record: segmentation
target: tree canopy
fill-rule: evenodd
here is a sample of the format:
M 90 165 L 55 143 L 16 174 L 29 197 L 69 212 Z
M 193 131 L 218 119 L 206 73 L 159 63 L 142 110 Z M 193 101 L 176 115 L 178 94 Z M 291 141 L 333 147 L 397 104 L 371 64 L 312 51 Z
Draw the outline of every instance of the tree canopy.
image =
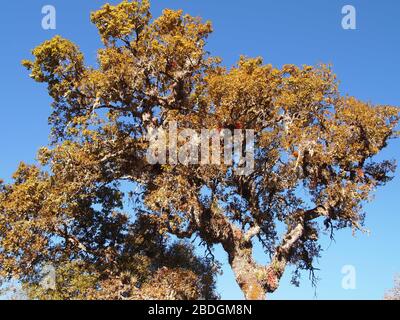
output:
M 337 78 L 329 65 L 299 66 L 289 64 L 277 69 L 260 58 L 242 57 L 230 70 L 206 50 L 207 37 L 212 33 L 211 23 L 175 10 L 164 10 L 159 18 L 151 17 L 149 1 L 122 1 L 116 6 L 107 4 L 90 16 L 104 44 L 98 51 L 96 66 L 88 66 L 77 45 L 59 35 L 33 49 L 33 59 L 22 62 L 35 81 L 47 84 L 53 110 L 49 120 L 52 130 L 52 144 L 38 152 L 39 165 L 20 164 L 10 184 L 2 183 L 0 191 L 0 274 L 5 278 L 15 277 L 27 285 L 34 296 L 63 298 L 175 298 L 180 299 L 215 298 L 214 283 L 217 266 L 213 259 L 196 257 L 192 247 L 184 242 L 171 243 L 172 239 L 199 239 L 211 252 L 214 245 L 221 245 L 227 254 L 237 282 L 247 299 L 263 299 L 267 293 L 275 291 L 287 266 L 295 266 L 295 277 L 300 269 L 314 271 L 313 263 L 321 250 L 318 241 L 325 231 L 333 232 L 342 228 L 362 229 L 364 215 L 362 207 L 376 188 L 390 181 L 395 170 L 395 161 L 376 161 L 375 157 L 397 134 L 395 129 L 399 119 L 399 108 L 383 105 L 373 105 L 339 93 Z M 178 131 L 188 127 L 194 130 L 224 128 L 250 129 L 255 131 L 254 171 L 247 175 L 239 175 L 228 165 L 149 164 L 145 156 L 150 144 L 146 138 L 150 128 L 167 127 L 170 122 L 178 122 Z M 60 290 L 44 292 L 37 286 L 39 268 L 49 261 L 60 267 Z M 265 264 L 257 263 L 253 256 L 253 244 L 260 242 L 266 254 Z M 124 204 L 127 196 L 133 204 L 128 213 Z M 284 235 L 277 233 L 285 225 Z

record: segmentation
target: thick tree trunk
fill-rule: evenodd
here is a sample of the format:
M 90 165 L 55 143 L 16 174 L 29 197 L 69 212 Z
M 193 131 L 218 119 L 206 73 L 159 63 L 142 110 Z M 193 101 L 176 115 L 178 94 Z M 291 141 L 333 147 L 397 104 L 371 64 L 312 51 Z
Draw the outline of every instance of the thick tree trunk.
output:
M 272 293 L 278 288 L 279 282 L 287 265 L 290 261 L 297 243 L 305 234 L 307 230 L 307 223 L 321 216 L 327 216 L 327 210 L 323 205 L 307 211 L 300 210 L 292 217 L 293 223 L 289 226 L 286 234 L 283 238 L 281 244 L 276 248 L 270 264 L 266 266 L 259 265 L 253 259 L 252 255 L 253 251 L 252 238 L 260 232 L 260 228 L 256 225 L 245 232 L 234 225 L 224 214 L 224 213 L 214 201 L 210 208 L 203 210 L 194 214 L 195 220 L 192 222 L 200 232 L 201 237 L 209 244 L 215 244 L 220 243 L 228 254 L 230 265 L 235 275 L 236 280 L 247 300 L 266 300 L 266 293 Z
M 261 280 L 257 278 L 257 268 L 254 268 L 254 265 L 245 257 L 241 256 L 233 258 L 231 265 L 233 271 L 235 275 L 236 280 L 242 291 L 244 295 L 246 300 L 266 300 L 266 290 Z
M 261 266 L 255 262 L 252 257 L 252 247 L 250 243 L 236 242 L 235 248 L 228 251 L 229 258 L 229 262 L 234 273 L 237 282 L 247 300 L 266 300 L 266 293 L 275 291 L 278 285 L 278 279 L 271 267 Z
M 273 292 L 277 289 L 280 277 L 281 277 L 286 263 L 280 256 L 274 259 L 270 266 L 263 266 L 256 263 L 252 256 L 253 252 L 252 239 L 259 231 L 259 227 L 254 227 L 250 229 L 245 233 L 229 221 L 217 205 L 212 205 L 210 209 L 201 211 L 195 215 L 196 219 L 194 222 L 199 230 L 202 238 L 208 243 L 212 244 L 217 243 L 221 243 L 224 249 L 228 254 L 230 265 L 234 273 L 237 282 L 247 300 L 265 300 L 267 293 Z

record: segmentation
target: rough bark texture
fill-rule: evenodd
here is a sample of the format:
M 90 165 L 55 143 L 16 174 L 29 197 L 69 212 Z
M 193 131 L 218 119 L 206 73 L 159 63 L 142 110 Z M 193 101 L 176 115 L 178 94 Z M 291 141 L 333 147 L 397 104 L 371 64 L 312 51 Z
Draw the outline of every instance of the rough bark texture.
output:
M 207 216 L 199 220 L 204 222 L 201 228 L 204 238 L 213 240 L 211 242 L 218 242 L 222 243 L 224 249 L 228 254 L 229 262 L 235 276 L 237 282 L 247 300 L 262 300 L 266 299 L 266 294 L 274 292 L 278 288 L 280 280 L 287 265 L 290 261 L 293 253 L 300 240 L 306 235 L 308 223 L 317 218 L 322 216 L 326 216 L 328 212 L 325 207 L 321 206 L 312 210 L 304 211 L 300 211 L 292 217 L 296 221 L 283 238 L 281 244 L 277 247 L 269 265 L 264 266 L 256 263 L 253 258 L 253 251 L 252 238 L 257 235 L 260 230 L 256 227 L 244 232 L 231 223 L 214 207 L 214 210 L 207 210 Z

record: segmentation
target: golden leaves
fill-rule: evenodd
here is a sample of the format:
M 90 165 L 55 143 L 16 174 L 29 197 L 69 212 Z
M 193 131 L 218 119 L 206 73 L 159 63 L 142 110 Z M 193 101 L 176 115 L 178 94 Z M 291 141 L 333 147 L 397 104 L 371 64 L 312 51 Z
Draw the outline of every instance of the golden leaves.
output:
M 115 6 L 108 4 L 104 5 L 102 9 L 92 13 L 91 16 L 91 20 L 96 26 L 100 34 L 103 41 L 106 45 L 113 44 L 118 40 L 125 40 L 134 33 L 138 35 L 141 31 L 148 23 L 151 18 L 151 15 L 149 11 L 150 5 L 148 0 L 136 1 L 129 2 L 131 1 L 124 0 L 119 4 Z
M 72 258 L 87 263 L 83 269 L 100 273 L 104 281 L 80 276 L 80 265 L 65 265 L 62 283 L 68 283 L 66 296 L 70 298 L 75 287 L 84 290 L 87 297 L 117 298 L 156 297 L 170 298 L 171 289 L 181 291 L 172 298 L 199 298 L 199 278 L 207 273 L 209 286 L 213 284 L 213 274 L 207 266 L 192 265 L 193 253 L 185 255 L 181 264 L 172 263 L 174 255 L 157 262 L 142 251 L 144 247 L 160 252 L 169 233 L 185 238 L 197 234 L 209 245 L 222 242 L 232 256 L 245 231 L 256 227 L 265 247 L 273 255 L 276 233 L 274 220 L 287 221 L 290 232 L 292 212 L 303 212 L 307 204 L 323 207 L 327 225 L 335 221 L 338 227 L 358 224 L 362 218 L 361 210 L 375 186 L 388 182 L 395 166 L 390 162 L 374 163 L 372 158 L 386 146 L 390 138 L 396 136 L 395 128 L 399 120 L 399 108 L 374 105 L 339 94 L 337 79 L 329 65 L 299 66 L 289 64 L 277 68 L 263 62 L 262 58 L 241 58 L 231 70 L 220 66 L 220 61 L 205 50 L 206 41 L 212 30 L 211 23 L 184 14 L 182 10 L 164 10 L 161 16 L 152 21 L 147 0 L 105 5 L 91 16 L 105 45 L 98 53 L 98 67 L 85 67 L 82 53 L 75 44 L 58 36 L 33 49 L 34 61 L 22 61 L 34 80 L 47 83 L 53 100 L 54 111 L 50 118 L 56 140 L 53 148 L 42 148 L 37 155 L 43 168 L 21 164 L 14 176 L 14 183 L 0 185 L 0 248 L 0 272 L 6 275 L 20 275 L 33 282 L 33 265 L 49 258 L 62 263 Z M 145 158 L 148 142 L 145 138 L 150 126 L 166 127 L 172 121 L 179 121 L 179 128 L 210 129 L 254 129 L 256 133 L 255 171 L 247 178 L 234 176 L 228 166 L 149 165 Z M 293 242 L 295 257 L 281 257 L 310 268 L 312 258 L 319 250 L 308 243 L 318 239 L 314 226 L 299 226 L 305 230 L 299 245 Z M 123 212 L 124 198 L 120 181 L 128 181 L 139 189 L 133 213 L 147 221 L 138 228 Z M 276 289 L 278 279 L 262 274 L 257 281 L 267 281 L 270 288 Z M 246 249 L 239 252 L 251 262 L 251 245 L 246 241 Z M 106 291 L 87 293 L 88 288 L 94 283 Z M 253 296 L 261 296 L 263 288 L 258 287 Z M 153 247 L 154 241 L 162 245 Z
M 76 45 L 69 41 L 59 36 L 55 36 L 52 40 L 47 41 L 35 48 L 32 52 L 35 58 L 35 61 L 24 60 L 22 63 L 27 69 L 31 70 L 31 77 L 38 82 L 46 82 L 58 80 L 61 81 L 62 79 L 71 80 L 83 71 L 83 56 Z

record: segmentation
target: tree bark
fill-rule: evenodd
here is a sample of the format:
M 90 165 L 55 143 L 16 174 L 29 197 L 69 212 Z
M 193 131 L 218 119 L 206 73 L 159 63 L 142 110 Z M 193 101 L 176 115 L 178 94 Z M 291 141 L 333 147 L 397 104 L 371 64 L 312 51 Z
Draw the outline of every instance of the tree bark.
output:
M 260 228 L 257 225 L 244 232 L 232 223 L 228 219 L 214 202 L 211 208 L 198 212 L 194 214 L 195 218 L 193 222 L 200 232 L 200 236 L 209 244 L 221 243 L 225 251 L 228 253 L 229 263 L 234 273 L 237 282 L 247 300 L 265 300 L 267 293 L 272 293 L 278 288 L 279 282 L 287 265 L 290 261 L 293 253 L 296 246 L 303 236 L 305 236 L 307 223 L 321 216 L 327 215 L 327 209 L 323 206 L 319 206 L 311 210 L 304 211 L 300 209 L 292 218 L 292 222 L 288 227 L 287 232 L 283 238 L 281 243 L 276 249 L 269 265 L 260 265 L 255 262 L 252 255 L 253 251 L 252 238 L 260 232 Z
M 230 259 L 230 264 L 233 271 L 235 275 L 236 280 L 244 295 L 246 300 L 265 300 L 267 292 L 261 279 L 257 278 L 262 274 L 258 275 L 259 269 L 248 255 L 248 253 L 243 251 L 236 252 Z

